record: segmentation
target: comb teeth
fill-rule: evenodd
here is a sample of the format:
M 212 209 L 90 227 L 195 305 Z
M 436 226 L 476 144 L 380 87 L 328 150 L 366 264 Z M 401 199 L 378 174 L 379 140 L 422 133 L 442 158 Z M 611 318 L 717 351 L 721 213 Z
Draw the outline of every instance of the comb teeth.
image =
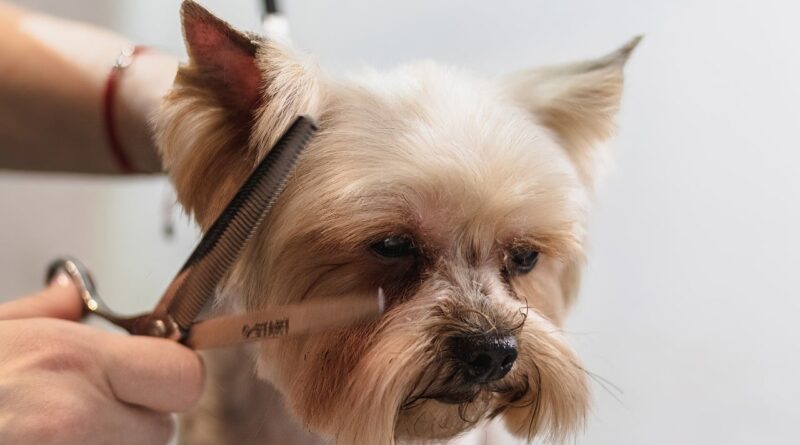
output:
M 185 279 L 179 286 L 167 309 L 179 327 L 185 330 L 191 326 L 197 316 L 213 295 L 218 285 L 240 255 L 244 247 L 256 232 L 284 189 L 301 153 L 318 128 L 309 118 L 298 117 L 251 174 L 228 205 L 208 230 L 179 273 L 177 280 L 184 274 Z

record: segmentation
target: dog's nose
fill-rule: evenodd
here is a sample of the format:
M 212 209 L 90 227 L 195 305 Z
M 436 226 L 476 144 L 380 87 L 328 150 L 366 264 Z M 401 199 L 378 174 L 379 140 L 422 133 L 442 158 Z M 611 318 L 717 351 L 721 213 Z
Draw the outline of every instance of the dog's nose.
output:
M 492 335 L 488 336 L 480 336 L 460 337 L 455 339 L 454 353 L 464 373 L 471 383 L 486 383 L 500 379 L 510 371 L 518 355 L 517 342 L 514 336 L 508 335 Z

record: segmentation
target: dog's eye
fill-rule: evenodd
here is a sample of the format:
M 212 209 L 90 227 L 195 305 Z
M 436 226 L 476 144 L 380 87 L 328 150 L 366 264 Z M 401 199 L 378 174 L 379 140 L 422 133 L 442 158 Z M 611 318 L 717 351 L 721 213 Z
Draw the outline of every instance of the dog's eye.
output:
M 415 255 L 417 249 L 412 238 L 406 235 L 391 235 L 393 236 L 388 236 L 370 245 L 370 249 L 379 256 L 386 258 L 398 258 Z
M 533 248 L 525 247 L 514 247 L 508 254 L 509 263 L 507 267 L 509 272 L 513 275 L 521 275 L 530 272 L 535 266 L 539 258 L 539 252 Z

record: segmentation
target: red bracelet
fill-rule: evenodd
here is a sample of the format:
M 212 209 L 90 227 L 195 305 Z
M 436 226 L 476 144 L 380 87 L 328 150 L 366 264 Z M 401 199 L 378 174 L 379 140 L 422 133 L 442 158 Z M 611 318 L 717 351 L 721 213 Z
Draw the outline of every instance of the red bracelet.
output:
M 123 149 L 115 125 L 115 103 L 117 92 L 117 88 L 121 74 L 125 69 L 131 65 L 136 56 L 146 51 L 146 47 L 142 46 L 133 46 L 122 50 L 110 72 L 106 81 L 103 102 L 103 115 L 105 131 L 108 144 L 119 168 L 122 174 L 132 174 L 136 172 L 129 158 Z

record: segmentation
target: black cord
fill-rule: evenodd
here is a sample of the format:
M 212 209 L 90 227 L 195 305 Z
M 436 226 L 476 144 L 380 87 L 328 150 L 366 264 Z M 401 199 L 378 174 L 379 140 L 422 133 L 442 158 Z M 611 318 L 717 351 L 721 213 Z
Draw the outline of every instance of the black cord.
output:
M 265 15 L 275 14 L 279 13 L 279 9 L 277 4 L 277 0 L 264 0 L 263 4 L 264 4 Z

